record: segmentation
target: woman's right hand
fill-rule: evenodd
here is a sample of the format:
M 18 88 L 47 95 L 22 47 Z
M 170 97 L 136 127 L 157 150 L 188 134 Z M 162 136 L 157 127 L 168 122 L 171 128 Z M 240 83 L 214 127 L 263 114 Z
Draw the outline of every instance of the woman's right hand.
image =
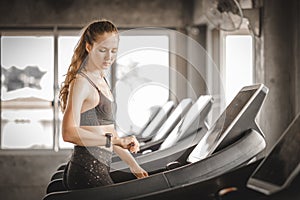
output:
M 127 149 L 132 153 L 136 153 L 140 150 L 139 146 L 140 146 L 138 141 L 135 136 L 126 136 L 128 137 L 116 138 L 112 138 L 112 141 L 113 145 L 116 145 L 121 147 L 125 149 Z

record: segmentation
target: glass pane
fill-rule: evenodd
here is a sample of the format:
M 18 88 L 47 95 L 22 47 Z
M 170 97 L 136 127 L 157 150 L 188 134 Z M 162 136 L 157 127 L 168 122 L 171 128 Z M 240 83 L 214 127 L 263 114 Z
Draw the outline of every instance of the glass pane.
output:
M 2 101 L 20 98 L 36 97 L 43 100 L 52 101 L 53 99 L 53 94 L 54 50 L 54 41 L 53 37 L 47 36 L 40 37 L 36 36 L 2 36 L 1 39 L 1 79 L 2 83 L 1 92 L 1 99 Z
M 122 36 L 121 34 L 117 63 L 115 92 L 116 100 L 118 107 L 116 116 L 118 128 L 125 133 L 136 133 L 138 134 L 148 121 L 151 116 L 151 108 L 163 105 L 169 98 L 169 37 L 166 35 L 157 35 L 153 36 L 149 35 L 131 36 Z
M 71 62 L 75 47 L 79 39 L 79 36 L 59 36 L 58 39 L 58 82 L 60 87 L 65 78 L 65 74 L 67 73 L 67 70 Z M 62 119 L 63 116 L 61 111 L 59 109 L 59 147 L 63 149 L 66 148 L 72 148 L 73 144 L 65 142 L 64 142 L 62 138 L 61 127 L 60 127 Z
M 52 108 L 45 108 L 43 109 L 6 109 L 2 110 L 1 115 L 1 147 L 4 149 L 32 148 L 44 149 L 45 148 L 52 148 L 53 140 L 53 112 Z
M 253 83 L 253 46 L 252 37 L 249 35 L 230 35 L 226 37 L 226 44 L 225 42 L 226 48 L 225 57 L 226 61 L 225 64 L 226 90 L 225 95 L 226 101 L 226 105 L 228 105 L 241 88 L 245 86 Z
M 71 59 L 76 45 L 79 39 L 79 36 L 59 36 L 58 39 L 58 77 L 59 87 L 64 80 L 64 77 L 71 62 Z

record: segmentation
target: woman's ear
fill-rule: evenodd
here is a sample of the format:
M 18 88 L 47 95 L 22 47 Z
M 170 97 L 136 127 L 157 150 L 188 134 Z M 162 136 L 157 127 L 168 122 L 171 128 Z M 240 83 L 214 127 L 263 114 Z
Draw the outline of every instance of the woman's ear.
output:
M 88 44 L 87 42 L 85 47 L 87 52 L 89 53 L 92 47 L 89 43 Z

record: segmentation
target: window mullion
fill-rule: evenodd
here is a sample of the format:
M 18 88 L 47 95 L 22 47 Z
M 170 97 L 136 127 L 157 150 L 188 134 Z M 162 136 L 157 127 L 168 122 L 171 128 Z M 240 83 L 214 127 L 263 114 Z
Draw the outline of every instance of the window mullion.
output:
M 57 27 L 54 27 L 54 84 L 53 88 L 54 92 L 53 109 L 53 147 L 54 151 L 58 151 L 59 149 L 59 118 L 58 114 L 59 114 L 58 95 L 59 86 L 58 83 L 58 34 Z

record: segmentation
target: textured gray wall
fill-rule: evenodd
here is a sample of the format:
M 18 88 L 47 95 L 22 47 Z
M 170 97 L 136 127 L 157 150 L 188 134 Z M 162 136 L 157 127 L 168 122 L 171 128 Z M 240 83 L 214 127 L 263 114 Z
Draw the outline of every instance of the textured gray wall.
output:
M 4 151 L 0 151 L 0 198 L 3 200 L 41 200 L 46 193 L 47 184 L 50 182 L 51 176 L 56 170 L 60 164 L 65 163 L 68 159 L 72 151 L 67 150 L 58 152 L 43 150 L 29 150 L 27 151 L 12 151 L 6 152 Z
M 158 26 L 169 27 L 180 27 L 184 25 L 188 19 L 186 10 L 190 4 L 190 0 L 185 1 L 181 0 L 97 0 L 16 0 L 0 0 L 0 11 L 1 15 L 0 22 L 0 26 L 11 26 L 15 27 L 22 26 L 65 26 L 82 26 L 91 20 L 105 18 L 112 20 L 120 27 Z
M 294 31 L 294 39 L 295 43 L 294 47 L 295 57 L 294 55 L 295 71 L 294 77 L 295 85 L 295 112 L 296 114 L 300 112 L 300 11 L 299 13 L 300 7 L 300 2 L 298 1 L 294 1 L 296 5 L 295 5 L 294 9 L 296 10 L 294 13 L 294 24 L 296 31 Z
M 264 82 L 269 89 L 269 93 L 261 113 L 261 125 L 267 137 L 268 149 L 274 144 L 295 116 L 297 111 L 296 109 L 299 105 L 299 73 L 294 73 L 300 70 L 299 61 L 299 40 L 299 17 L 297 18 L 297 14 L 299 9 L 299 5 L 298 1 L 295 0 L 291 1 L 264 1 L 263 20 L 263 33 L 262 37 L 263 43 L 263 76 Z

